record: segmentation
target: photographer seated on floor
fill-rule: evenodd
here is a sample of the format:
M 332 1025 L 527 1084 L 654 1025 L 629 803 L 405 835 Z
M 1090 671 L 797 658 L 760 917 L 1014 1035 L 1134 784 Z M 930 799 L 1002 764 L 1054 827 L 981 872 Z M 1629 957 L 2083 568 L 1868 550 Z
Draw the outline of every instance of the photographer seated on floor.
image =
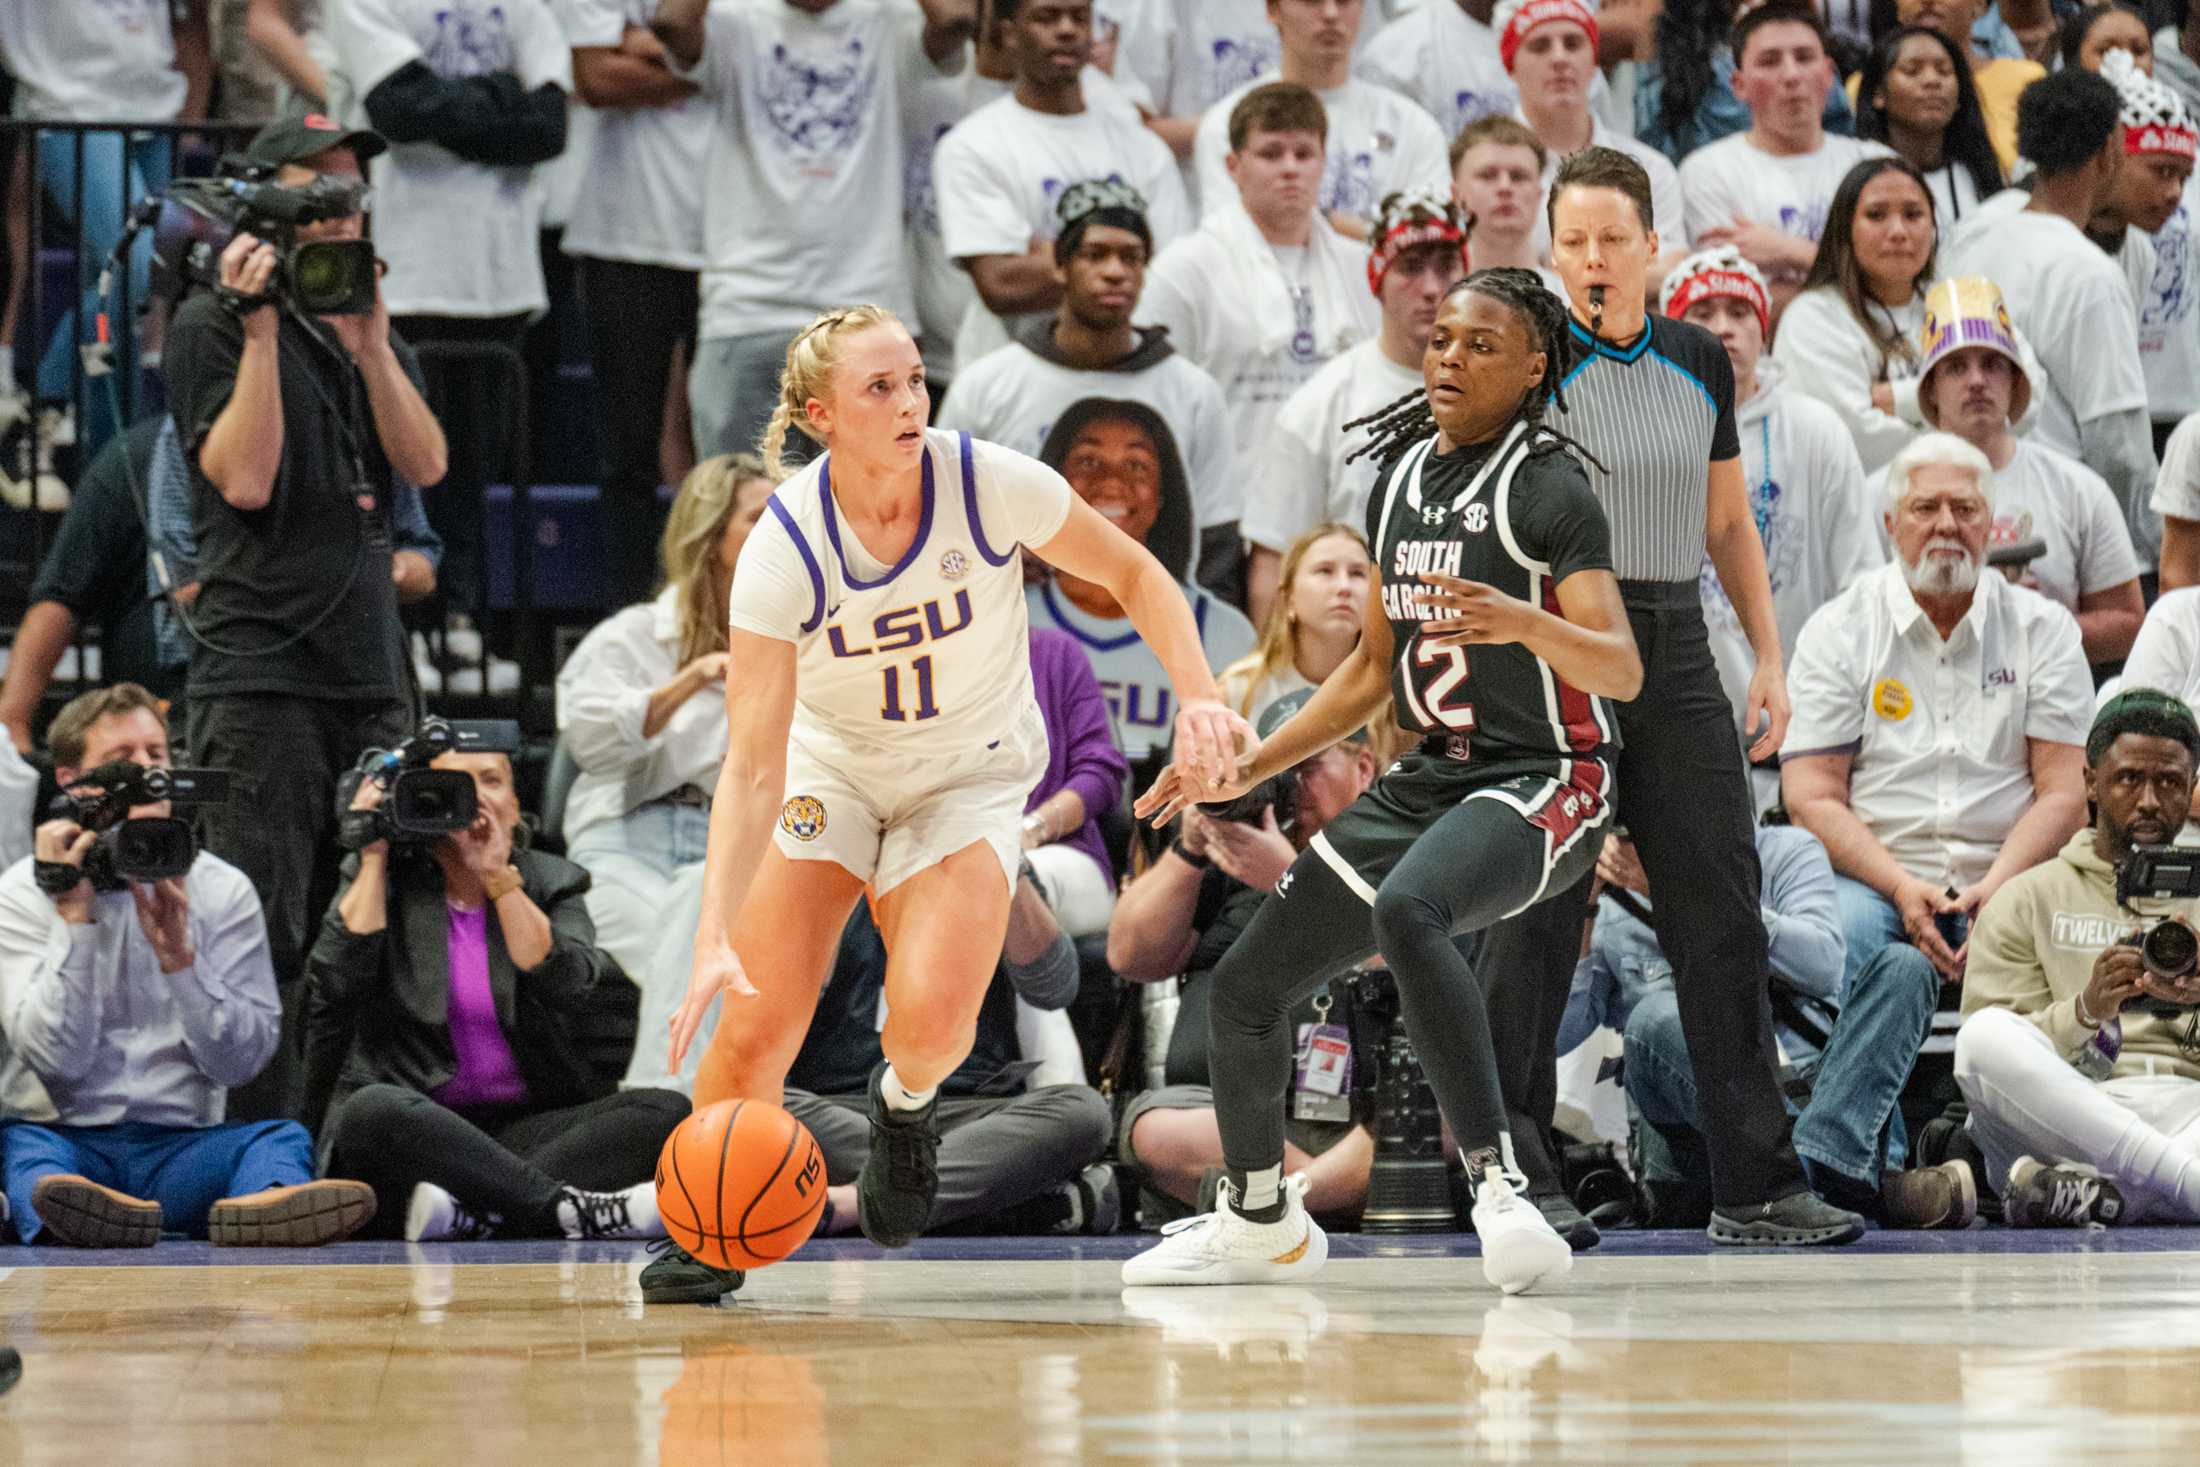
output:
M 2054 858 L 2013 877 L 1986 907 L 1973 931 L 1954 1075 L 1969 1105 L 1967 1147 L 1951 1148 L 1952 1164 L 1976 1166 L 1981 1185 L 2002 1192 L 2004 1221 L 2018 1227 L 2147 1222 L 2200 1224 L 2200 940 L 2200 850 L 2172 846 L 2192 801 L 2200 727 L 2187 705 L 2155 689 L 2130 689 L 2111 699 L 2095 717 L 2086 745 L 2085 790 L 2095 816 Z
M 0 1025 L 7 1039 L 0 1077 L 7 1206 L 22 1241 L 105 1247 L 150 1247 L 164 1230 L 209 1237 L 217 1244 L 317 1245 L 355 1232 L 376 1210 L 374 1193 L 359 1181 L 315 1181 L 310 1137 L 296 1121 L 223 1122 L 227 1088 L 252 1080 L 275 1050 L 280 1015 L 261 904 L 241 871 L 197 847 L 188 826 L 171 814 L 168 732 L 160 703 L 141 686 L 126 683 L 80 695 L 56 714 L 48 739 L 63 794 L 56 813 L 37 828 L 35 853 L 0 873 Z M 175 793 L 212 793 L 222 776 L 178 772 Z
M 1038 1061 L 1019 1058 L 1017 999 L 1039 1010 L 1060 1010 L 1076 996 L 1079 977 L 1074 947 L 1058 925 L 1026 861 L 1017 879 L 1000 963 L 980 1009 L 971 1054 L 940 1086 L 938 1192 L 928 1230 L 987 1234 L 1112 1233 L 1118 1224 L 1119 1206 L 1114 1170 L 1102 1162 L 1110 1136 L 1107 1102 L 1088 1084 L 1025 1086 Z M 885 1023 L 886 950 L 866 904 L 859 904 L 843 933 L 840 949 L 786 1083 L 784 1107 L 811 1131 L 826 1159 L 829 1198 L 816 1232 L 826 1236 L 853 1232 L 857 1227 L 855 1181 L 868 1153 L 871 1128 L 866 1099 L 870 1075 L 884 1061 L 879 1037 Z
M 306 1111 L 335 1167 L 368 1178 L 387 1202 L 376 1232 L 415 1241 L 496 1237 L 637 1238 L 661 1236 L 652 1178 L 661 1146 L 690 1109 L 686 1096 L 649 1087 L 611 1092 L 579 1051 L 573 1021 L 612 966 L 597 946 L 585 902 L 589 873 L 570 862 L 525 848 L 510 758 L 488 746 L 517 744 L 514 726 L 448 724 L 432 719 L 397 752 L 370 751 L 340 827 L 346 879 L 307 961 Z
M 1167 1036 L 1149 1033 L 1146 1043 L 1166 1049 L 1165 1084 L 1132 1097 L 1120 1124 L 1118 1154 L 1150 1187 L 1190 1209 L 1211 1210 L 1223 1155 L 1208 1080 L 1208 1006 L 1211 972 L 1312 837 L 1372 784 L 1378 767 L 1364 730 L 1223 808 L 1186 810 L 1173 843 L 1120 895 L 1108 934 L 1109 967 L 1129 983 L 1181 981 L 1175 1024 Z M 1374 1149 L 1368 1129 L 1354 1119 L 1349 1070 L 1300 1066 L 1295 1074 L 1287 1124 L 1286 1172 L 1308 1176 L 1306 1207 L 1326 1220 L 1356 1217 L 1365 1199 Z M 1332 1027 L 1349 1046 L 1351 1027 L 1334 984 L 1299 1007 L 1292 1018 L 1304 1052 L 1313 1026 Z M 1304 705 L 1313 690 L 1300 688 L 1272 702 L 1258 720 L 1264 739 Z

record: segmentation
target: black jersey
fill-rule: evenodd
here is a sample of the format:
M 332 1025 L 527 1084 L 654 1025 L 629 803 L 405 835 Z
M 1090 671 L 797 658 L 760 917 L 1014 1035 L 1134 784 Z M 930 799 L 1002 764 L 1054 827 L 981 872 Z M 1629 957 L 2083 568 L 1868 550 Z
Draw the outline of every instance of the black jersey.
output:
M 1424 608 L 1415 597 L 1424 574 L 1436 573 L 1479 582 L 1557 614 L 1556 584 L 1578 571 L 1612 569 L 1609 525 L 1580 464 L 1568 453 L 1551 449 L 1531 454 L 1530 429 L 1517 423 L 1499 441 L 1437 455 L 1433 436 L 1410 447 L 1384 471 L 1369 499 L 1368 531 L 1395 646 L 1392 686 L 1399 723 L 1423 734 L 1445 734 L 1452 757 L 1482 762 L 1554 757 L 1567 760 L 1599 757 L 1618 747 L 1618 725 L 1607 702 L 1564 683 L 1547 663 L 1521 644 L 1442 646 L 1421 640 L 1421 623 L 1442 614 Z

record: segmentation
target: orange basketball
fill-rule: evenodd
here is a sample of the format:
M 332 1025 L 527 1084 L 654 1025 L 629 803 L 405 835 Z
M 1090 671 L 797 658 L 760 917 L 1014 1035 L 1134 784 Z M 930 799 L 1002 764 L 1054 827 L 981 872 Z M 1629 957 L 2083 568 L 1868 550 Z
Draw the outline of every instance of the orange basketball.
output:
M 782 1107 L 759 1101 L 734 1100 L 717 1103 L 692 1114 L 670 1136 L 662 1149 L 655 1178 L 659 1214 L 672 1240 L 700 1261 L 721 1268 L 755 1269 L 785 1259 L 809 1238 L 822 1214 L 827 1185 L 824 1160 L 811 1132 Z

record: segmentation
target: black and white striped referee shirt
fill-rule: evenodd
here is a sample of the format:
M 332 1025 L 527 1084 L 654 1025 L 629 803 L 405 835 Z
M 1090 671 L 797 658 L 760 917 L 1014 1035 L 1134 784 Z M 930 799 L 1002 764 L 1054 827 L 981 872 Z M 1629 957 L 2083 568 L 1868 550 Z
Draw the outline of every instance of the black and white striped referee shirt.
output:
M 1584 444 L 1606 467 L 1584 463 L 1593 490 L 1609 518 L 1615 575 L 1622 581 L 1697 581 L 1706 553 L 1707 468 L 1711 462 L 1740 456 L 1731 365 L 1717 338 L 1695 325 L 1652 314 L 1642 335 L 1624 349 L 1594 338 L 1578 322 L 1570 324 L 1579 360 L 1563 383 L 1567 411 L 1549 421 Z

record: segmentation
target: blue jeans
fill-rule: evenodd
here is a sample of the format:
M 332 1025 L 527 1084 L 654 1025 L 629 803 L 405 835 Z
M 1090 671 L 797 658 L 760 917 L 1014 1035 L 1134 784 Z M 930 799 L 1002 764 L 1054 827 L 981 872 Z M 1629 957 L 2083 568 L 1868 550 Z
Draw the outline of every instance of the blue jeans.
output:
M 42 184 L 56 211 L 75 222 L 80 264 L 80 303 L 58 321 L 40 359 L 36 395 L 44 403 L 68 401 L 73 383 L 73 359 L 79 345 L 96 339 L 93 323 L 98 309 L 97 280 L 105 261 L 121 239 L 129 207 L 168 184 L 172 169 L 172 146 L 167 136 L 112 133 L 82 134 L 82 174 L 77 171 L 77 134 L 41 133 L 36 160 Z M 154 237 L 150 228 L 139 235 L 130 256 L 129 297 L 133 311 L 145 304 Z M 118 341 L 129 333 L 130 322 L 112 318 Z M 127 368 L 131 360 L 118 350 L 118 364 Z M 112 308 L 120 312 L 119 288 Z
M 1922 954 L 1902 940 L 1900 924 L 1891 905 L 1857 882 L 1836 878 L 1851 952 L 1841 1011 L 1823 1054 L 1807 1068 L 1812 1078 L 1809 1102 L 1787 1107 L 1798 1118 L 1792 1136 L 1815 1190 L 1839 1199 L 1863 1200 L 1876 1193 L 1882 1171 L 1900 1166 L 1906 1154 L 1906 1134 L 1896 1102 L 1928 1032 L 1939 991 L 1939 977 Z M 1625 1028 L 1627 1093 L 1651 1134 L 1641 1169 L 1652 1180 L 1698 1180 L 1706 1177 L 1699 1128 L 1699 1098 L 1671 990 L 1660 988 L 1638 1002 Z
M 133 1122 L 85 1127 L 18 1122 L 7 1127 L 4 1139 L 5 1187 L 17 1232 L 25 1243 L 33 1242 L 43 1227 L 30 1200 L 37 1181 L 48 1175 L 80 1175 L 99 1185 L 162 1205 L 164 1230 L 202 1237 L 213 1202 L 310 1181 L 315 1177 L 310 1136 L 294 1121 L 232 1122 L 198 1129 Z

